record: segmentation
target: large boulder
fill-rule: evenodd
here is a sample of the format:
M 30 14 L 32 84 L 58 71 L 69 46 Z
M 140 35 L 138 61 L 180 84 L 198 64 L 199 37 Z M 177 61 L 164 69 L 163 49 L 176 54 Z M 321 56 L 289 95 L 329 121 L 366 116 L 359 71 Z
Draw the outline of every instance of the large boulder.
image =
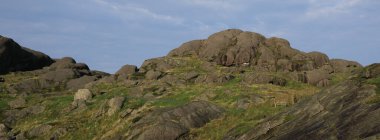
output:
M 314 62 L 316 68 L 322 67 L 322 66 L 330 63 L 329 61 L 329 57 L 325 54 L 318 52 L 309 52 L 311 53 L 307 53 L 307 54 Z
M 66 87 L 69 89 L 73 90 L 77 90 L 81 88 L 84 88 L 86 84 L 87 84 L 94 81 L 98 80 L 98 77 L 96 76 L 86 76 L 85 74 L 85 76 L 75 79 L 73 79 L 67 82 Z
M 86 101 L 92 99 L 92 95 L 93 96 L 91 91 L 88 89 L 79 89 L 75 94 L 74 98 L 74 102 L 76 100 L 82 100 Z
M 132 125 L 131 130 L 128 134 L 126 139 L 129 140 L 133 139 L 156 140 L 173 140 L 183 138 L 189 133 L 191 128 L 198 128 L 203 126 L 212 120 L 220 117 L 223 113 L 223 109 L 217 106 L 212 104 L 205 101 L 196 101 L 185 105 L 171 109 L 157 110 L 149 114 L 148 114 L 136 123 Z
M 266 38 L 261 35 L 255 33 L 249 32 L 244 32 L 240 30 L 235 29 L 227 30 L 213 34 L 206 41 L 206 45 L 199 53 L 199 57 L 204 60 L 214 62 L 218 64 L 228 66 L 237 65 L 241 65 L 245 63 L 250 63 L 255 56 L 258 55 L 256 49 L 261 41 Z
M 115 97 L 111 99 L 108 101 L 108 105 L 109 109 L 108 110 L 107 115 L 110 116 L 114 114 L 121 109 L 125 100 L 125 97 L 121 97 L 122 96 L 118 97 Z
M 160 57 L 160 58 L 149 59 L 144 61 L 139 70 L 140 73 L 145 73 L 149 71 L 150 70 L 154 70 L 158 71 L 165 72 L 171 69 L 172 69 L 176 62 L 172 62 L 171 59 L 168 59 L 164 57 Z
M 120 75 L 126 75 L 135 74 L 138 70 L 137 66 L 131 65 L 125 65 L 119 69 L 115 74 Z
M 152 70 L 148 71 L 145 75 L 145 78 L 148 80 L 155 80 L 159 79 L 162 75 L 163 74 L 159 71 Z
M 0 36 L 0 74 L 4 74 L 9 72 L 20 71 L 28 71 L 38 69 L 40 69 L 46 66 L 48 66 L 54 62 L 50 57 L 40 52 L 36 51 L 26 48 L 22 47 L 17 43 L 11 39 L 6 37 Z
M 72 69 L 56 69 L 58 70 L 48 72 L 40 77 L 42 78 L 40 79 L 44 79 L 48 81 L 55 82 L 66 82 L 72 79 L 78 78 L 82 75 L 77 71 Z
M 175 56 L 181 57 L 190 56 L 197 56 L 199 54 L 199 50 L 200 50 L 204 43 L 204 40 L 195 40 L 193 41 L 187 42 L 183 44 L 178 48 L 175 49 L 169 52 L 168 56 L 176 57 Z
M 313 85 L 315 85 L 321 87 L 325 87 L 329 85 L 329 79 L 331 79 L 331 75 L 326 71 L 320 69 L 316 69 L 316 70 L 309 71 L 301 73 L 298 76 L 299 81 Z
M 73 68 L 76 63 L 76 61 L 71 57 L 64 57 L 60 59 L 56 59 L 56 62 L 52 64 L 49 68 L 52 69 L 69 69 Z
M 334 59 L 330 60 L 330 62 L 333 67 L 335 72 L 353 72 L 351 71 L 358 68 L 362 68 L 362 65 L 357 62 L 353 61 L 351 61 L 340 59 Z

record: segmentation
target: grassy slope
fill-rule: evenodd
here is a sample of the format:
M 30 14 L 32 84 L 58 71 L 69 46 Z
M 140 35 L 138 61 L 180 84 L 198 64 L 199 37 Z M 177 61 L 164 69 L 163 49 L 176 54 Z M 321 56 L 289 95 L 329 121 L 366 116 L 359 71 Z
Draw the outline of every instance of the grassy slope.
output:
M 317 92 L 319 88 L 296 82 L 290 82 L 287 86 L 283 87 L 266 84 L 262 85 L 250 85 L 242 84 L 238 75 L 234 80 L 223 84 L 190 84 L 183 86 L 174 87 L 164 95 L 154 100 L 149 101 L 141 97 L 133 97 L 129 95 L 129 88 L 116 84 L 101 84 L 96 86 L 93 90 L 100 90 L 106 93 L 95 96 L 92 101 L 88 104 L 88 108 L 84 110 L 79 110 L 67 113 L 62 110 L 70 106 L 73 99 L 73 92 L 48 96 L 43 96 L 40 94 L 33 94 L 27 98 L 27 103 L 30 105 L 40 104 L 46 107 L 43 113 L 36 115 L 32 115 L 19 121 L 14 129 L 16 131 L 27 131 L 39 125 L 46 124 L 55 126 L 48 135 L 42 136 L 41 139 L 48 139 L 52 133 L 60 127 L 69 128 L 67 133 L 63 136 L 63 139 L 90 139 L 99 138 L 105 134 L 123 133 L 127 131 L 130 124 L 140 116 L 133 118 L 125 119 L 119 118 L 119 113 L 129 108 L 137 109 L 143 106 L 150 108 L 176 107 L 197 99 L 202 95 L 207 93 L 213 96 L 208 99 L 211 102 L 225 108 L 226 112 L 224 116 L 217 120 L 213 120 L 204 127 L 191 130 L 191 136 L 197 139 L 219 139 L 232 128 L 237 127 L 237 133 L 242 133 L 252 127 L 260 121 L 277 113 L 286 108 L 286 106 L 282 106 L 274 107 L 272 102 L 268 101 L 259 105 L 250 105 L 247 110 L 237 108 L 236 105 L 237 100 L 243 97 L 247 97 L 253 94 L 265 95 L 266 96 L 283 97 L 289 95 L 296 95 L 300 97 L 308 96 Z M 93 117 L 103 107 L 107 100 L 116 96 L 126 96 L 126 101 L 121 111 L 112 116 Z M 196 70 L 200 73 L 205 73 L 205 71 L 199 69 L 202 62 L 186 58 L 185 60 L 177 60 L 187 62 L 186 66 L 176 68 L 170 71 L 174 75 Z M 26 78 L 34 78 L 34 76 L 21 73 L 6 76 L 11 79 L 8 84 L 19 81 Z M 0 105 L 0 110 L 2 111 L 8 108 L 7 102 L 13 98 L 1 92 Z M 222 72 L 219 66 L 217 73 Z

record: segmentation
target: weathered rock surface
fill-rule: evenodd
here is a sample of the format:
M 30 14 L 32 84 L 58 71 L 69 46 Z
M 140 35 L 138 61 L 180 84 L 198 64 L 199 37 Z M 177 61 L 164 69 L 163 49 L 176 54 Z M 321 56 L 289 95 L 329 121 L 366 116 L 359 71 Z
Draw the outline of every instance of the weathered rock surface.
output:
M 86 101 L 92 99 L 92 95 L 93 96 L 90 90 L 88 89 L 80 89 L 75 93 L 74 100 L 82 100 Z
M 231 29 L 212 34 L 207 40 L 199 40 L 187 42 L 178 48 L 171 51 L 167 56 L 174 57 L 194 56 L 206 61 L 215 62 L 220 65 L 227 66 L 247 66 L 247 65 L 256 67 L 256 69 L 266 71 L 294 71 L 311 70 L 319 67 L 325 64 L 329 64 L 329 60 L 326 55 L 318 52 L 305 53 L 297 50 L 290 47 L 290 44 L 287 40 L 278 38 L 271 38 L 267 39 L 262 35 L 252 32 L 246 32 L 235 29 Z M 290 60 L 288 61 L 282 61 L 284 60 Z M 279 65 L 279 60 L 281 64 Z
M 183 138 L 188 134 L 191 128 L 196 128 L 201 127 L 210 121 L 219 117 L 223 114 L 223 109 L 212 104 L 204 101 L 196 101 L 183 106 L 178 107 L 171 109 L 158 110 L 146 115 L 139 121 L 132 126 L 131 131 L 126 139 L 163 140 L 173 140 Z
M 41 136 L 49 133 L 49 132 L 53 127 L 50 125 L 42 125 L 37 127 L 36 127 L 32 129 L 29 132 L 28 130 L 27 137 L 30 138 L 41 137 Z
M 357 62 L 353 61 L 351 61 L 340 59 L 334 59 L 330 60 L 330 62 L 333 67 L 335 72 L 351 72 L 353 69 L 358 68 L 362 68 L 362 65 Z
M 380 75 L 380 63 L 376 63 L 374 64 L 373 64 L 367 67 L 366 68 L 363 73 L 363 77 L 368 78 L 372 78 L 379 77 Z
M 0 140 L 6 140 L 10 139 L 7 133 L 10 131 L 10 128 L 5 125 L 1 123 L 0 124 Z
M 305 100 L 286 111 L 279 114 L 262 122 L 253 129 L 245 133 L 241 134 L 232 133 L 233 129 L 223 138 L 231 140 L 234 139 L 242 140 L 261 139 L 364 139 L 377 138 L 380 133 L 380 122 L 378 121 L 380 118 L 380 103 L 369 103 L 367 102 L 376 96 L 375 86 L 366 84 L 359 80 L 349 80 L 342 83 L 324 90 L 307 100 Z
M 126 97 L 115 97 L 113 98 L 108 101 L 108 105 L 109 109 L 108 110 L 107 115 L 110 116 L 114 114 L 122 108 L 125 98 Z
M 137 66 L 131 65 L 125 65 L 119 69 L 115 74 L 122 75 L 126 75 L 135 74 L 138 70 Z
M 26 107 L 26 100 L 22 98 L 20 98 L 20 97 L 12 101 L 8 102 L 9 107 L 12 109 L 17 109 Z
M 29 71 L 31 70 L 40 69 L 46 66 L 48 66 L 54 62 L 50 57 L 40 52 L 35 51 L 27 48 L 22 47 L 17 43 L 11 39 L 6 37 L 0 36 L 0 74 L 4 74 L 9 72 L 20 71 Z

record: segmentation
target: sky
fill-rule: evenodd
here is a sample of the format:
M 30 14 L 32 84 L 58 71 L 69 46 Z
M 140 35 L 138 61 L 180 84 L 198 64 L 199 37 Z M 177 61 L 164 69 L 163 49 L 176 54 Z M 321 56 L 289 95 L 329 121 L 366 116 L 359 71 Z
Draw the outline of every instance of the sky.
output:
M 363 65 L 367 65 L 380 61 L 380 0 L 374 0 L 2 0 L 0 7 L 0 35 L 12 38 L 22 46 L 43 52 L 54 58 L 59 58 L 67 56 L 71 56 L 79 62 L 83 62 L 89 65 L 91 69 L 113 73 L 126 64 L 141 65 L 146 59 L 164 56 L 171 50 L 190 40 L 203 39 L 216 32 L 232 28 L 255 32 L 262 34 L 269 38 L 274 36 L 284 38 L 290 41 L 292 47 L 306 52 L 317 51 L 325 53 L 331 58 L 339 58 L 357 61 Z

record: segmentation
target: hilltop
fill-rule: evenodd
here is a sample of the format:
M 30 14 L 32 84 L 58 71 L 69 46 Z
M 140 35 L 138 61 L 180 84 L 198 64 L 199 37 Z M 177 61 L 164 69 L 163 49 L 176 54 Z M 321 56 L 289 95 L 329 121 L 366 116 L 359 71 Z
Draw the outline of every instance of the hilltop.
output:
M 84 63 L 78 63 L 72 58 L 53 59 L 42 53 L 21 46 L 11 39 L 0 36 L 0 139 L 123 139 L 132 140 L 136 139 L 157 140 L 184 139 L 223 139 L 228 140 L 237 139 L 241 140 L 252 139 L 351 139 L 378 138 L 380 133 L 379 127 L 380 87 L 380 63 L 364 67 L 357 62 L 340 59 L 330 59 L 327 55 L 320 52 L 303 52 L 293 48 L 287 40 L 275 37 L 267 38 L 260 34 L 236 29 L 230 29 L 210 35 L 207 39 L 190 41 L 169 52 L 167 56 L 147 60 L 139 67 L 127 64 L 113 74 L 92 70 Z

